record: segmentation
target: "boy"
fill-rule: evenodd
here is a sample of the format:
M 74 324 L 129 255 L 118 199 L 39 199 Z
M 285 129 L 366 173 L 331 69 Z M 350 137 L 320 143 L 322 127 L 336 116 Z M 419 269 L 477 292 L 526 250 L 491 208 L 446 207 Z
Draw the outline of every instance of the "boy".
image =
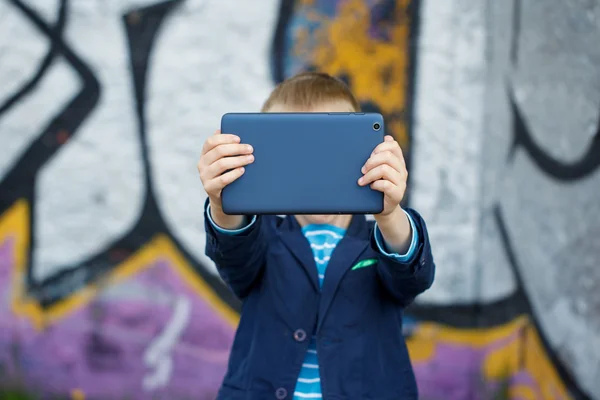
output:
M 425 223 L 414 210 L 403 210 L 399 205 L 405 193 L 407 173 L 400 146 L 389 136 L 377 146 L 362 169 L 363 177 L 356 183 L 384 193 L 384 210 L 370 223 L 362 216 L 341 215 L 255 216 L 250 217 L 225 215 L 221 207 L 220 190 L 244 174 L 244 167 L 253 161 L 252 148 L 230 134 L 218 132 L 204 143 L 198 168 L 208 199 L 205 207 L 206 253 L 216 264 L 222 278 L 243 302 L 241 319 L 231 351 L 228 370 L 217 399 L 237 400 L 290 399 L 363 400 L 368 399 L 388 400 L 417 399 L 417 387 L 402 333 L 402 310 L 418 295 L 431 286 L 435 270 Z M 304 72 L 280 84 L 265 103 L 262 112 L 359 112 L 359 104 L 342 82 L 325 74 Z

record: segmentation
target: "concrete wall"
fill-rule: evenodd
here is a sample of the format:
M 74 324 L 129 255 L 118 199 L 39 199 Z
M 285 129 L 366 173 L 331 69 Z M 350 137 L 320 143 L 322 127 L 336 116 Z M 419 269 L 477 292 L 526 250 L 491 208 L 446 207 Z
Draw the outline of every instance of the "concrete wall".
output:
M 599 233 L 600 93 L 600 1 L 521 0 L 503 2 L 467 0 L 410 1 L 208 0 L 165 1 L 8 0 L 0 4 L 0 291 L 0 386 L 27 386 L 29 391 L 65 393 L 74 398 L 213 398 L 225 369 L 239 306 L 204 255 L 201 205 L 205 199 L 195 168 L 202 142 L 218 127 L 221 113 L 257 110 L 277 80 L 311 67 L 340 76 L 350 84 L 366 110 L 383 112 L 390 132 L 399 140 L 410 162 L 410 203 L 428 220 L 438 271 L 436 283 L 406 314 L 406 334 L 423 399 L 485 399 L 495 397 L 535 399 L 600 398 L 599 299 Z

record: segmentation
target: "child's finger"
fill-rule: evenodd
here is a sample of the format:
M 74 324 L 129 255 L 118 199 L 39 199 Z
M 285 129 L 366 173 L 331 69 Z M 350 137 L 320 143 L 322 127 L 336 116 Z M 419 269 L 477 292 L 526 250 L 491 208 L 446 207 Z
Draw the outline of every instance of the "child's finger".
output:
M 395 140 L 390 140 L 392 141 L 385 141 L 377 146 L 374 150 L 372 154 L 373 155 L 377 154 L 381 152 L 388 151 L 392 152 L 395 156 L 399 158 L 404 165 L 405 163 L 401 147 L 399 145 Z
M 403 181 L 402 177 L 403 175 L 387 164 L 383 164 L 374 168 L 369 171 L 357 181 L 360 186 L 367 185 L 377 180 L 381 179 L 388 180 L 397 185 L 402 183 Z
M 206 193 L 212 193 L 219 192 L 226 186 L 230 184 L 236 180 L 243 175 L 245 171 L 245 167 L 239 167 L 234 169 L 216 177 L 207 182 L 204 186 Z
M 385 151 L 376 154 L 370 157 L 360 171 L 364 174 L 376 167 L 383 164 L 388 164 L 399 172 L 402 172 L 405 168 L 404 164 L 390 151 Z
M 374 150 L 373 153 L 374 154 L 385 151 L 391 151 L 395 154 L 398 155 L 402 155 L 402 152 L 398 142 L 394 141 L 385 141 L 377 146 Z
M 389 149 L 391 144 L 392 145 L 395 143 L 397 143 L 392 136 L 388 135 L 386 135 L 383 142 L 379 143 L 375 148 L 373 152 L 374 153 L 381 151 L 381 149 Z
M 225 173 L 226 171 L 245 166 L 253 162 L 255 157 L 251 154 L 238 156 L 221 158 L 216 161 L 210 165 L 207 169 L 207 178 L 212 179 L 221 175 Z
M 222 144 L 215 147 L 208 152 L 204 156 L 204 161 L 206 165 L 210 165 L 220 159 L 224 157 L 228 157 L 240 155 L 244 155 L 251 154 L 253 150 L 252 146 L 247 144 L 232 143 L 230 144 Z
M 388 197 L 393 200 L 394 203 L 400 203 L 404 195 L 406 185 L 396 185 L 391 182 L 387 180 L 377 180 L 370 185 L 371 189 L 379 191 L 383 193 Z
M 204 155 L 215 147 L 222 144 L 235 143 L 239 143 L 240 139 L 238 136 L 231 134 L 215 133 L 214 135 L 208 138 L 204 144 L 202 151 L 202 155 Z M 219 132 L 221 131 L 216 131 Z

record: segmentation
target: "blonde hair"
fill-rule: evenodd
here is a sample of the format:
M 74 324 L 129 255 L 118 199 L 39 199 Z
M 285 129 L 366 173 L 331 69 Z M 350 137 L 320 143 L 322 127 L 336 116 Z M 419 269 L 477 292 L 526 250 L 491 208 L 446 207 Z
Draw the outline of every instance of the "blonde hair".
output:
M 325 73 L 313 72 L 305 72 L 296 75 L 280 83 L 272 92 L 262 107 L 262 112 L 266 112 L 277 104 L 285 106 L 307 110 L 322 104 L 335 101 L 346 101 L 351 105 L 354 111 L 360 111 L 360 105 L 346 84 L 340 80 Z

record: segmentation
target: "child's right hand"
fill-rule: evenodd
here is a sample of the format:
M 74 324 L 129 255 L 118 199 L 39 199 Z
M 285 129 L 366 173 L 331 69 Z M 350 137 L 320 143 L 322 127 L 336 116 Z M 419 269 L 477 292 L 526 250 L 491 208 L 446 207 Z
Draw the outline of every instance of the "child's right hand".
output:
M 211 215 L 217 224 L 222 227 L 227 229 L 236 227 L 230 225 L 239 225 L 239 216 L 228 216 L 222 212 L 221 195 L 223 188 L 236 180 L 244 174 L 244 167 L 254 161 L 253 150 L 252 146 L 245 144 L 240 144 L 240 137 L 230 134 L 222 134 L 218 129 L 214 135 L 207 139 L 203 147 L 201 156 L 197 166 L 203 186 L 209 198 L 211 206 Z

